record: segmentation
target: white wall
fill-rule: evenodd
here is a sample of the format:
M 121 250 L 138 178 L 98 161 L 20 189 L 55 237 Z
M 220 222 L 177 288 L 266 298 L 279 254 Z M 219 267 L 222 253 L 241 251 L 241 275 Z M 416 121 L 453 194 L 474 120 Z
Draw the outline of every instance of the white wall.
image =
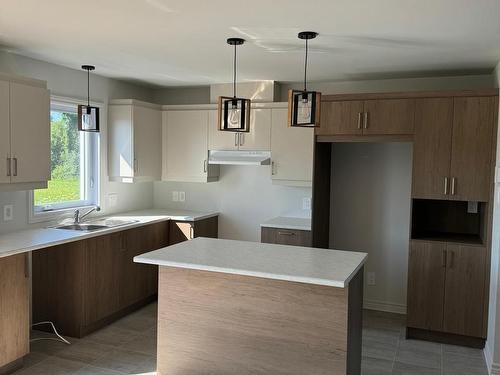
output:
M 286 213 L 291 212 L 297 215 L 306 215 L 302 210 L 302 198 L 311 196 L 311 188 L 300 188 L 275 185 L 271 184 L 271 172 L 269 166 L 221 166 L 219 182 L 210 183 L 190 183 L 156 182 L 154 186 L 154 204 L 158 207 L 165 207 L 196 210 L 215 210 L 220 212 L 219 223 L 219 238 L 255 241 L 260 241 L 260 224 L 267 219 Z M 186 191 L 186 202 L 172 202 L 172 191 Z
M 152 101 L 153 97 L 151 89 L 95 75 L 91 76 L 91 95 L 93 100 L 104 102 L 101 118 L 101 190 L 103 214 L 127 210 L 151 207 L 153 203 L 153 183 L 133 184 L 125 184 L 109 182 L 107 176 L 107 102 L 114 98 L 134 98 L 147 101 Z M 80 70 L 76 70 L 5 52 L 0 50 L 0 72 L 45 80 L 52 94 L 76 98 L 85 98 L 87 94 L 86 73 Z M 0 233 L 22 229 L 28 226 L 28 208 L 27 192 L 12 192 L 0 193 L 0 208 L 7 204 L 14 204 L 14 221 L 3 222 L 3 217 L 0 217 Z M 118 193 L 118 203 L 116 207 L 110 208 L 107 203 L 106 198 L 109 193 Z M 86 60 L 81 63 L 88 63 Z
M 487 340 L 485 350 L 485 357 L 491 374 L 500 374 L 500 302 L 498 285 L 500 281 L 500 190 L 500 186 L 497 182 L 495 185 L 495 197 L 493 219 L 493 224 L 491 254 L 491 264 L 490 285 L 489 304 L 488 327 Z M 496 169 L 500 168 L 500 133 L 497 134 L 497 142 Z M 500 61 L 495 70 L 495 79 L 496 87 L 500 87 Z
M 330 232 L 330 248 L 365 252 L 369 254 L 365 269 L 365 280 L 364 299 L 365 307 L 401 313 L 406 313 L 406 294 L 409 236 L 412 157 L 412 143 L 338 143 L 333 146 L 332 161 L 331 213 Z M 376 272 L 376 286 L 367 286 L 366 272 Z

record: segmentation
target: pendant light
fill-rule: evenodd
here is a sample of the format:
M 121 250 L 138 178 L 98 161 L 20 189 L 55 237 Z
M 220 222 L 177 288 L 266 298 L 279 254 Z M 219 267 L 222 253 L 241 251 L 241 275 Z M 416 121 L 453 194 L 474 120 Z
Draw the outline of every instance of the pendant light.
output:
M 90 106 L 90 71 L 95 70 L 95 67 L 91 65 L 82 65 L 82 69 L 87 71 L 87 88 L 88 92 L 87 101 L 87 105 L 78 105 L 78 131 L 95 132 L 99 132 L 99 108 L 94 106 Z
M 250 99 L 238 98 L 236 95 L 236 67 L 237 57 L 236 52 L 237 46 L 241 45 L 245 42 L 244 39 L 238 38 L 230 38 L 226 40 L 228 44 L 234 47 L 233 76 L 233 97 L 220 96 L 218 102 L 218 128 L 220 131 L 243 132 L 249 132 L 250 120 Z
M 304 90 L 289 90 L 288 101 L 288 106 L 289 114 L 288 118 L 289 126 L 294 127 L 319 127 L 321 97 L 321 93 L 307 90 L 307 75 L 308 53 L 308 41 L 317 37 L 318 33 L 310 31 L 306 31 L 298 33 L 298 38 L 305 41 L 305 53 L 304 76 Z

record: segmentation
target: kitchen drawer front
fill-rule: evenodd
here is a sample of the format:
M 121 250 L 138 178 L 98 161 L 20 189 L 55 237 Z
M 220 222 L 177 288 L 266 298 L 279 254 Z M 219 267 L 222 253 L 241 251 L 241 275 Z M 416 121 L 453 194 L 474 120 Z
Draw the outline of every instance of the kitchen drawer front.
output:
M 311 247 L 311 231 L 298 230 L 292 229 L 281 228 L 277 228 L 261 227 L 261 243 L 269 243 L 286 245 L 303 246 Z

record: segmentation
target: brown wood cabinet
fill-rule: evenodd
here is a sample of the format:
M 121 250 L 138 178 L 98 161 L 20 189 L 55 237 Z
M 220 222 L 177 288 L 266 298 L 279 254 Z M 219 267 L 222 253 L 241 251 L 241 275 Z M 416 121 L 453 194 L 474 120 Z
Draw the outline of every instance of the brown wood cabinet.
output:
M 5 257 L 0 259 L 0 369 L 0 373 L 11 371 L 21 366 L 23 357 L 29 353 L 29 274 L 28 253 Z
M 308 247 L 312 246 L 312 242 L 311 231 L 297 230 L 279 228 L 261 227 L 261 242 L 264 243 L 280 244 L 285 245 L 304 246 Z
M 498 110 L 497 97 L 459 97 L 457 98 L 439 98 L 417 99 L 415 115 L 415 136 L 413 166 L 413 185 L 412 194 L 413 198 L 432 199 L 439 199 L 488 202 L 490 190 L 492 152 L 495 124 Z
M 486 335 L 484 303 L 485 294 L 486 250 L 484 246 L 429 241 L 411 240 L 410 251 L 408 285 L 408 327 L 460 336 L 485 339 Z
M 170 221 L 170 237 L 169 244 L 171 245 L 198 237 L 218 238 L 218 216 L 216 216 L 200 220 L 192 221 Z
M 133 257 L 142 253 L 168 246 L 169 230 L 169 221 L 157 223 L 61 245 L 33 252 L 33 322 L 49 320 L 54 322 L 61 333 L 73 337 L 82 337 L 91 332 L 104 326 L 155 299 L 157 292 L 157 266 L 137 264 L 133 262 Z
M 415 103 L 415 99 L 379 99 L 381 100 L 347 101 L 323 101 L 322 103 L 320 127 L 315 129 L 315 134 L 328 136 L 337 135 L 411 135 L 414 131 L 414 123 Z

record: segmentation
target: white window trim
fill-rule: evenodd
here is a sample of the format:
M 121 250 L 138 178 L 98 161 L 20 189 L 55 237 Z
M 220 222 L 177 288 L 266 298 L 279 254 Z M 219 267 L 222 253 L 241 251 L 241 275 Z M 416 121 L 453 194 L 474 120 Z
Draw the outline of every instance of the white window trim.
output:
M 93 197 L 92 201 L 87 200 L 77 201 L 73 203 L 69 202 L 62 204 L 56 205 L 54 209 L 45 211 L 36 211 L 34 203 L 34 190 L 27 191 L 28 199 L 28 223 L 39 223 L 59 220 L 65 217 L 73 214 L 76 209 L 81 209 L 90 208 L 100 204 L 100 182 L 101 178 L 100 167 L 101 163 L 100 146 L 100 139 L 90 144 L 92 151 L 95 149 L 97 150 L 92 169 L 96 172 L 95 177 L 92 183 L 85 175 L 81 182 L 89 184 L 83 187 L 85 189 L 93 189 Z M 86 100 L 51 95 L 51 109 L 54 107 L 59 107 L 64 110 L 64 107 L 74 109 L 74 105 L 87 104 Z M 100 102 L 91 101 L 91 105 L 102 108 L 104 103 Z M 81 157 L 84 161 L 88 162 L 88 158 Z M 88 165 L 84 170 L 90 170 Z M 84 153 L 87 149 L 83 149 Z M 95 184 L 93 187 L 89 185 Z

